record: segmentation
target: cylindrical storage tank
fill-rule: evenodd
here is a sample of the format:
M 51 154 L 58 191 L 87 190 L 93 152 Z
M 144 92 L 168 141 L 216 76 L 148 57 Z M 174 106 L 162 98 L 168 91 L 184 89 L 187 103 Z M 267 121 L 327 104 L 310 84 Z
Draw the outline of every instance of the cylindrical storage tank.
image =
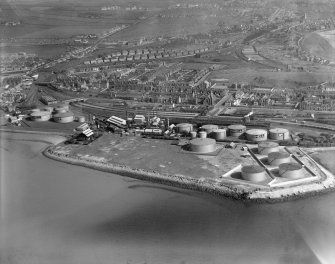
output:
M 37 122 L 48 121 L 51 117 L 51 113 L 47 111 L 40 111 L 38 112 L 34 112 L 30 114 L 30 119 L 33 121 L 39 121 Z
M 246 133 L 247 140 L 255 142 L 267 140 L 267 131 L 262 129 L 249 129 L 251 130 L 247 130 Z
M 217 125 L 205 124 L 207 125 L 203 125 L 201 128 L 201 130 L 206 132 L 208 136 L 212 136 L 211 135 L 213 131 L 218 129 L 218 126 Z
M 61 113 L 57 113 L 53 115 L 53 120 L 58 123 L 66 123 L 73 122 L 74 120 L 74 114 L 72 112 L 68 111 L 69 112 Z
M 43 108 L 43 111 L 48 111 L 46 112 L 52 113 L 54 110 L 54 108 L 49 106 L 47 106 Z
M 189 134 L 191 134 L 191 138 L 193 139 L 197 137 L 197 132 L 193 131 Z
M 258 153 L 262 155 L 267 155 L 272 152 L 278 152 L 279 150 L 279 144 L 274 142 L 262 142 L 258 143 Z
M 292 179 L 298 179 L 304 177 L 303 169 L 301 165 L 297 163 L 290 162 L 288 163 L 284 163 L 279 165 L 279 175 L 282 177 Z
M 202 153 L 206 153 L 213 152 L 216 150 L 216 142 L 214 139 L 206 138 L 197 138 L 190 141 L 190 150 L 194 152 Z
M 31 113 L 38 112 L 42 111 L 40 109 L 36 108 L 35 109 L 31 109 L 30 112 Z
M 268 164 L 270 164 L 272 166 L 279 166 L 281 164 L 286 163 L 290 163 L 291 161 L 290 154 L 286 152 L 272 152 L 268 154 Z
M 60 107 L 61 108 L 65 108 L 68 112 L 69 108 L 69 104 L 65 103 L 60 103 L 56 105 L 55 108 Z
M 217 141 L 220 141 L 225 139 L 226 137 L 226 130 L 224 129 L 217 129 L 213 131 L 211 137 Z
M 181 124 L 177 124 L 176 127 L 176 131 L 177 133 L 186 134 L 191 133 L 189 132 L 193 131 L 193 125 L 188 123 L 179 123 Z
M 286 140 L 290 139 L 290 135 L 289 130 L 288 130 L 284 128 L 274 128 L 269 130 L 269 138 L 275 140 Z
M 62 106 L 57 106 L 59 107 L 55 107 L 54 111 L 56 112 L 54 113 L 65 113 L 69 110 L 67 108 Z
M 244 125 L 240 125 L 236 124 L 238 125 L 231 125 L 228 127 L 229 133 L 230 136 L 233 137 L 238 138 L 242 136 L 243 136 L 246 131 L 246 127 Z
M 199 138 L 207 138 L 207 132 L 203 131 L 200 131 L 198 134 Z
M 253 182 L 261 182 L 267 179 L 267 174 L 264 168 L 260 166 L 256 165 L 248 165 L 242 167 L 241 172 L 242 179 Z
M 85 117 L 83 116 L 78 116 L 77 118 L 78 122 L 82 123 L 85 122 Z

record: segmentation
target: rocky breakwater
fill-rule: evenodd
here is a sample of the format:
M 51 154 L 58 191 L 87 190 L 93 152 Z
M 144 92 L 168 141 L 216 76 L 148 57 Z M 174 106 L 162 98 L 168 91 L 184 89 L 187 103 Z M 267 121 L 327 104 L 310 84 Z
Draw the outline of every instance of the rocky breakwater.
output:
M 224 197 L 245 202 L 268 203 L 275 203 L 298 199 L 316 195 L 320 193 L 325 193 L 335 189 L 335 176 L 321 166 L 320 168 L 326 176 L 325 180 L 299 186 L 284 188 L 270 188 L 265 191 L 260 188 L 251 189 L 240 185 L 235 185 L 227 184 L 223 181 L 207 180 L 201 180 L 181 175 L 162 174 L 154 170 L 147 170 L 136 168 L 132 168 L 127 165 L 107 162 L 103 159 L 92 159 L 88 160 L 81 156 L 73 155 L 59 151 L 57 151 L 57 146 L 53 145 L 46 148 L 42 154 L 52 159 L 74 165 L 77 165 L 89 168 L 133 178 L 160 184 L 202 192 L 218 197 Z

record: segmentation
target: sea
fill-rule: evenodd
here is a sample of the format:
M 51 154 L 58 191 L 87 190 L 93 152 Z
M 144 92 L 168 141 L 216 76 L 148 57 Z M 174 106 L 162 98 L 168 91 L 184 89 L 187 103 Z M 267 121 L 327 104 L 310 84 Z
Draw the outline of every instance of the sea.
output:
M 161 263 L 194 264 L 203 263 L 267 263 L 335 263 L 335 192 L 299 200 L 274 204 L 248 204 L 228 199 L 216 198 L 207 194 L 160 185 L 71 165 L 49 159 L 41 153 L 51 142 L 55 143 L 62 139 L 53 136 L 2 132 L 0 144 L 1 176 L 0 264 L 120 264 L 157 264 Z

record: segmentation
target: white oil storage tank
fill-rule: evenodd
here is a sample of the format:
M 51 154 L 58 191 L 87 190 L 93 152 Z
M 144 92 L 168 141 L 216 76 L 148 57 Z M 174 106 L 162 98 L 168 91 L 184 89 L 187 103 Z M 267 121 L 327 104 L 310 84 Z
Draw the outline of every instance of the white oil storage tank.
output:
M 269 130 L 269 138 L 273 140 L 289 140 L 290 138 L 290 134 L 288 129 L 282 128 L 274 128 Z
M 190 149 L 192 152 L 203 153 L 207 153 L 214 152 L 216 149 L 216 142 L 214 139 L 206 138 L 197 138 L 190 141 Z
M 198 134 L 199 138 L 207 138 L 207 132 L 203 131 L 200 131 Z
M 78 122 L 83 123 L 85 122 L 85 116 L 78 116 L 77 118 Z
M 72 112 L 68 111 L 69 112 L 60 112 L 53 115 L 53 120 L 58 123 L 69 123 L 74 121 L 74 114 Z
M 251 130 L 247 130 L 246 133 L 247 140 L 255 142 L 262 141 L 268 140 L 267 139 L 267 131 L 262 129 L 249 129 Z
M 193 125 L 189 123 L 179 123 L 181 124 L 177 124 L 176 127 L 176 132 L 179 133 L 184 134 L 188 134 L 193 131 Z
M 283 163 L 279 165 L 279 175 L 284 178 L 295 179 L 303 178 L 304 176 L 303 169 L 301 165 L 297 163 L 291 162 L 287 163 Z
M 207 124 L 205 126 L 204 124 L 201 128 L 201 130 L 206 132 L 208 136 L 211 136 L 211 134 L 213 131 L 218 129 L 219 127 L 217 125 Z
M 30 115 L 30 119 L 33 121 L 41 122 L 44 121 L 48 121 L 51 117 L 51 113 L 47 111 L 39 111 L 37 112 L 32 112 Z
M 35 112 L 39 112 L 42 111 L 38 108 L 33 108 L 35 109 L 31 109 L 30 112 L 31 113 Z
M 197 136 L 197 132 L 196 131 L 192 131 L 190 134 L 192 139 L 196 138 Z
M 54 108 L 55 113 L 65 113 L 69 110 L 64 106 L 58 106 Z
M 268 154 L 268 164 L 272 166 L 279 166 L 280 164 L 287 163 L 291 162 L 290 154 L 286 152 L 272 152 Z
M 238 124 L 234 124 L 236 125 L 232 125 L 228 126 L 229 136 L 233 137 L 238 138 L 242 137 L 246 131 L 246 126 Z
M 49 111 L 47 112 L 52 113 L 54 110 L 54 108 L 50 106 L 47 106 L 42 109 L 44 111 Z
M 211 137 L 217 141 L 224 141 L 222 140 L 226 139 L 226 129 L 217 129 L 212 132 Z
M 258 143 L 258 153 L 262 155 L 267 155 L 272 152 L 278 152 L 279 150 L 279 144 L 275 142 L 271 142 L 265 141 L 266 142 L 262 142 Z
M 264 168 L 258 165 L 246 165 L 241 168 L 241 173 L 242 179 L 253 182 L 261 182 L 266 180 L 267 178 L 267 174 Z

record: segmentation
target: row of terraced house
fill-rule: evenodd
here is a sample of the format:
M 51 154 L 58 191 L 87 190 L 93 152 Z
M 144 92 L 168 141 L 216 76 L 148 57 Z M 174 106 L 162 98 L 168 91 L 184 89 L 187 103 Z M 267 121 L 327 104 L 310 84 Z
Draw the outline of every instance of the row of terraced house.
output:
M 167 50 L 163 49 L 157 50 L 142 49 L 138 50 L 125 50 L 113 53 L 109 55 L 104 58 L 97 58 L 93 60 L 83 62 L 85 65 L 106 63 L 115 62 L 135 61 L 144 60 L 149 60 L 167 58 L 190 56 L 209 51 L 208 47 L 199 49 L 193 50 L 174 50 L 176 49 Z

